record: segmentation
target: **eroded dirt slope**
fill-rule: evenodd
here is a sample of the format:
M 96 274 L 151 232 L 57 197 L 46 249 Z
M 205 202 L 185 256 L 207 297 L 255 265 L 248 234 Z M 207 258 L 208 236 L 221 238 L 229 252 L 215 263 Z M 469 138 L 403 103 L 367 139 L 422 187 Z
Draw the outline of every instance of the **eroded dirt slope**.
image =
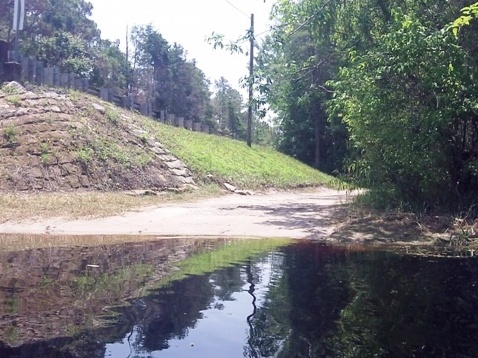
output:
M 183 163 L 173 156 L 157 141 L 151 137 L 138 126 L 135 114 L 93 97 L 77 92 L 58 93 L 47 89 L 25 88 L 16 83 L 10 83 L 0 88 L 0 192 L 19 191 L 70 191 L 79 189 L 94 190 L 120 190 L 143 189 L 163 190 L 169 188 L 180 188 L 194 184 L 191 173 Z

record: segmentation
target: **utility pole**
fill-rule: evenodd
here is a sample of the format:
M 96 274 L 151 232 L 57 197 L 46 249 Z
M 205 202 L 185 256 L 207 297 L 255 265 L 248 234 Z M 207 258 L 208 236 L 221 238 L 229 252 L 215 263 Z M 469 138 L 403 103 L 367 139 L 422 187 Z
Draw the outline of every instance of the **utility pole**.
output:
M 254 79 L 253 81 L 254 71 L 254 14 L 251 14 L 251 26 L 249 35 L 250 37 L 250 53 L 249 76 L 249 104 L 248 109 L 247 132 L 247 145 L 251 148 L 252 142 L 252 111 L 253 91 L 253 87 Z
M 126 94 L 129 98 L 130 97 L 132 92 L 131 85 L 132 82 L 131 77 L 131 71 L 129 71 L 129 63 L 130 58 L 129 53 L 129 24 L 126 25 L 125 47 L 126 63 L 128 67 L 128 71 L 126 81 Z
M 15 32 L 15 37 L 13 53 L 12 59 L 14 63 L 19 61 L 18 51 L 19 45 L 19 34 L 20 30 L 23 30 L 24 22 L 25 4 L 25 0 L 14 0 L 14 11 L 13 24 L 13 28 Z

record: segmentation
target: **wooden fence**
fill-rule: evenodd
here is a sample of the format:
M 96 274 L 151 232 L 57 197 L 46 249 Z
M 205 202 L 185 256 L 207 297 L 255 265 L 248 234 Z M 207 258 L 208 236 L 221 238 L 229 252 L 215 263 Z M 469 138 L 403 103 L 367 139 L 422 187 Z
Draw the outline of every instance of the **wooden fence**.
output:
M 196 122 L 182 117 L 178 117 L 173 114 L 163 110 L 155 110 L 151 103 L 141 103 L 135 102 L 132 96 L 122 96 L 114 93 L 113 89 L 105 88 L 98 89 L 89 86 L 89 80 L 77 77 L 75 74 L 61 72 L 59 68 L 55 66 L 45 66 L 44 62 L 28 58 L 22 58 L 16 62 L 9 61 L 8 43 L 4 41 L 0 41 L 0 83 L 4 82 L 15 81 L 22 83 L 26 82 L 41 86 L 46 86 L 76 90 L 91 94 L 98 97 L 103 100 L 124 108 L 141 113 L 143 115 L 151 117 L 161 122 L 195 131 L 210 133 L 210 128 L 208 125 Z

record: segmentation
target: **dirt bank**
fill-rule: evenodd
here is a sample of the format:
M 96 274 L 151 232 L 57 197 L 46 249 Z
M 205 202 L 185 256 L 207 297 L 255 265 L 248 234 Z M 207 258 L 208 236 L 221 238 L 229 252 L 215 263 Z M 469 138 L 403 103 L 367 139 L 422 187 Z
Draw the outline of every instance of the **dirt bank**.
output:
M 0 88 L 0 192 L 70 192 L 80 190 L 110 191 L 140 189 L 165 190 L 169 188 L 184 188 L 195 184 L 191 171 L 159 142 L 142 129 L 139 115 L 88 95 L 71 91 L 60 93 L 38 87 L 25 88 L 17 83 L 13 82 Z

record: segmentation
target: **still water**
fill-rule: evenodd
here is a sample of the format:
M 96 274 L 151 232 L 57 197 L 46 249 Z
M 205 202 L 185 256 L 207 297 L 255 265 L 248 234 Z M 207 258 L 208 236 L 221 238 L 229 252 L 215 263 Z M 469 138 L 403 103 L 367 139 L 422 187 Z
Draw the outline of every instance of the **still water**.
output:
M 95 245 L 79 241 L 75 246 L 54 246 L 54 238 L 42 244 L 30 238 L 34 244 L 23 247 L 0 245 L 0 357 L 296 357 L 478 357 L 478 259 L 408 255 L 395 252 L 351 247 L 332 247 L 309 241 L 294 242 L 281 240 L 207 240 L 179 239 L 99 244 L 94 238 Z

